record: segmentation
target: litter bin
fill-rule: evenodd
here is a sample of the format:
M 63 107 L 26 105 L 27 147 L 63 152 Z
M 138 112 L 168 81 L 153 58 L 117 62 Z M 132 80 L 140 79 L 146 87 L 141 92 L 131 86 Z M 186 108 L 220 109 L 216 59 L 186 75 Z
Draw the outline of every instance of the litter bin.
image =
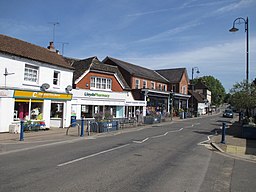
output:
M 71 116 L 71 127 L 75 127 L 76 125 L 76 116 Z

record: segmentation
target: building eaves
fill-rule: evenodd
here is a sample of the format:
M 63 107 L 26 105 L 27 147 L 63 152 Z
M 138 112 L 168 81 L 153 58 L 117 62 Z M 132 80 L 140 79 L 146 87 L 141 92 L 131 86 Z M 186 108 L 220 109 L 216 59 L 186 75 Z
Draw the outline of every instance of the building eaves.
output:
M 153 70 L 143 67 L 117 59 L 111 57 L 107 57 L 103 62 L 107 60 L 108 59 L 115 63 L 118 66 L 122 68 L 128 72 L 131 76 L 142 78 L 154 81 L 157 81 L 163 83 L 168 83 L 168 81 L 160 75 Z
M 21 40 L 0 34 L 0 52 L 4 53 L 5 54 L 17 56 L 23 58 L 29 59 L 57 66 L 73 70 L 73 66 L 72 68 L 65 60 L 62 56 L 55 52 L 50 51 L 49 49 L 38 46 Z

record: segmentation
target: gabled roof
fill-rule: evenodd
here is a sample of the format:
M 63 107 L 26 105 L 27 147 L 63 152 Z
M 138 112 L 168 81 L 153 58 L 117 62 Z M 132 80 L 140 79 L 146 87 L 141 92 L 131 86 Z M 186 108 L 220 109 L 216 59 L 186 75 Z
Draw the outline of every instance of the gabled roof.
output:
M 118 66 L 124 69 L 125 70 L 132 76 L 138 77 L 150 80 L 157 81 L 163 83 L 168 83 L 168 80 L 167 80 L 156 72 L 156 71 L 146 68 L 133 64 L 123 61 L 111 57 L 107 57 L 103 60 L 104 64 L 107 60 L 109 60 L 113 62 Z
M 188 91 L 190 95 L 191 95 L 196 99 L 198 103 L 204 103 L 205 102 L 204 98 L 205 99 L 203 95 L 202 95 L 197 92 L 190 90 Z
M 157 70 L 155 71 L 164 77 L 171 83 L 179 83 L 181 80 L 184 73 L 185 73 L 187 80 L 188 78 L 186 68 L 175 68 L 171 69 L 163 69 Z
M 75 69 L 74 74 L 74 81 L 75 81 L 81 77 L 87 70 L 99 72 L 106 73 L 116 74 L 121 81 L 121 82 L 126 90 L 130 88 L 124 79 L 122 75 L 118 69 L 117 66 L 114 66 L 102 63 L 103 62 L 100 62 L 96 56 L 81 60 L 66 58 L 70 62 L 72 62 L 72 67 L 76 68 Z
M 204 84 L 206 83 L 204 83 L 200 80 L 194 85 L 194 89 L 202 89 L 209 90 L 209 88 Z
M 55 52 L 50 51 L 49 49 L 38 46 L 18 39 L 7 36 L 0 34 L 0 52 L 4 53 L 5 54 L 13 55 L 33 60 L 42 62 L 53 65 L 70 69 L 73 69 L 64 59 L 63 57 Z

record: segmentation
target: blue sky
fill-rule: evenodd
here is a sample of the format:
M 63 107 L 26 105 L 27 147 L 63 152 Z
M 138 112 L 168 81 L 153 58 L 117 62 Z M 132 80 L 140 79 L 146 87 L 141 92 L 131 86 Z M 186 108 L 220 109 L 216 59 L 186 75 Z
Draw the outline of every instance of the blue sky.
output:
M 109 56 L 152 69 L 158 69 L 186 67 L 190 79 L 193 67 L 199 67 L 200 73 L 193 76 L 195 77 L 210 75 L 221 81 L 227 92 L 237 82 L 241 82 L 245 77 L 245 27 L 244 23 L 235 26 L 240 30 L 234 34 L 228 31 L 237 17 L 249 18 L 250 65 L 249 70 L 249 81 L 256 79 L 256 0 L 250 0 L 127 0 L 76 0 L 72 1 L 54 0 L 0 0 L 0 33 L 6 35 L 27 41 L 46 48 L 53 37 L 53 23 L 60 22 L 55 27 L 55 47 L 61 51 L 64 47 L 64 55 L 68 57 L 81 58 L 96 56 L 101 60 Z

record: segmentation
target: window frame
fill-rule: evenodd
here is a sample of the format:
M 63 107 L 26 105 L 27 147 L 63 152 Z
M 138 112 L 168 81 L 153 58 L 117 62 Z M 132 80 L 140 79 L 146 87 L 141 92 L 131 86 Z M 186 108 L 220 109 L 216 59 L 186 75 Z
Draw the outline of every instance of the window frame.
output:
M 60 84 L 60 71 L 55 71 L 54 69 L 53 80 L 53 85 L 55 86 L 59 86 Z M 55 80 L 57 80 L 57 81 L 56 85 L 55 82 L 54 84 Z M 55 74 L 57 74 L 57 77 L 55 77 Z
M 140 89 L 140 79 L 135 79 L 135 89 Z
M 108 78 L 93 76 L 91 76 L 90 81 L 90 89 L 99 90 L 111 90 L 112 88 L 112 79 Z
M 23 74 L 24 78 L 23 79 L 26 83 L 37 84 L 39 83 L 39 67 L 37 66 L 32 65 L 28 64 L 25 64 L 24 72 Z M 35 79 L 34 81 L 30 79 Z M 33 73 L 36 72 L 35 74 Z

